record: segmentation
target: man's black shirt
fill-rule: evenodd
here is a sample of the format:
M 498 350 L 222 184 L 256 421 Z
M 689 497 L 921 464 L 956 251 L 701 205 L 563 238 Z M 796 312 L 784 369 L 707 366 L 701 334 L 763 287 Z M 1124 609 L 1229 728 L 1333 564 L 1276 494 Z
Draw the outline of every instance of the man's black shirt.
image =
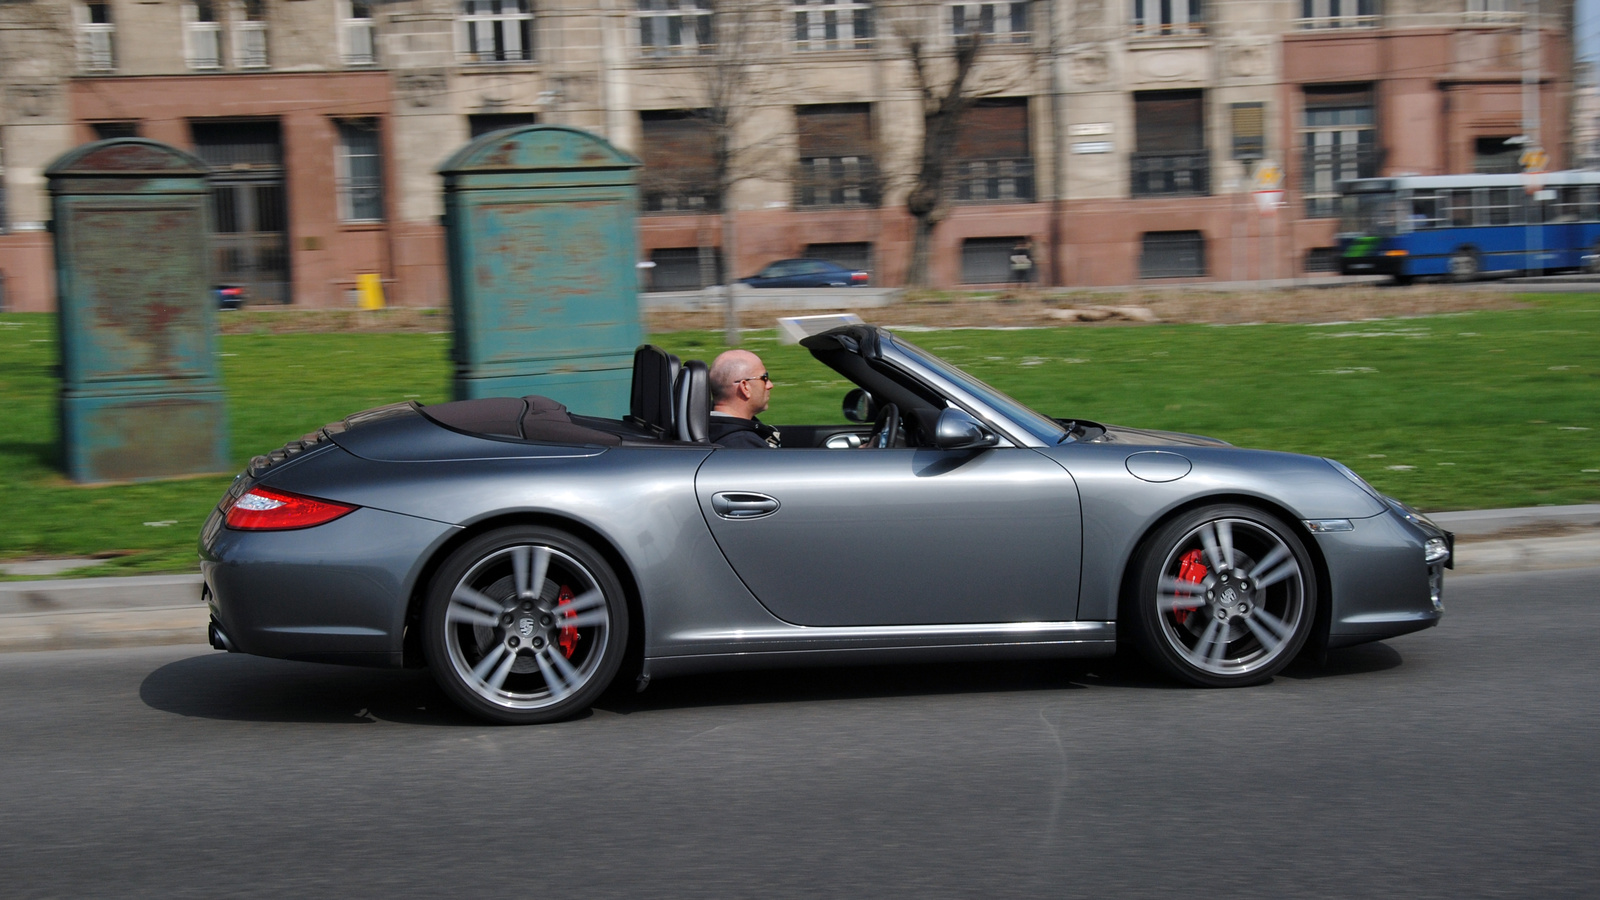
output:
M 749 419 L 736 417 L 714 411 L 711 415 L 709 425 L 709 436 L 711 441 L 725 448 L 760 449 L 771 449 L 778 446 L 778 431 L 754 418 Z

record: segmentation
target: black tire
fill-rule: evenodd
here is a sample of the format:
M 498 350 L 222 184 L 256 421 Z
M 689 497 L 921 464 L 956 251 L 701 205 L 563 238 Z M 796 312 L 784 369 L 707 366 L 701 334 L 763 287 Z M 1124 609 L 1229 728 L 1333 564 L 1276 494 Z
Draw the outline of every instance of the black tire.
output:
M 1469 282 L 1477 279 L 1482 272 L 1481 257 L 1475 249 L 1468 247 L 1460 248 L 1451 255 L 1448 264 L 1449 276 L 1450 280 L 1459 283 Z
M 1590 274 L 1600 274 L 1600 242 L 1597 242 L 1591 250 L 1588 261 L 1581 269 Z
M 1316 614 L 1316 579 L 1313 561 L 1293 529 L 1276 517 L 1255 508 L 1235 505 L 1217 505 L 1191 511 L 1164 525 L 1145 542 L 1136 558 L 1132 591 L 1123 604 L 1135 647 L 1153 664 L 1176 679 L 1203 687 L 1236 687 L 1266 682 L 1296 657 L 1313 628 Z
M 501 724 L 535 724 L 568 718 L 592 706 L 615 676 L 628 644 L 627 604 L 621 584 L 603 556 L 581 540 L 559 530 L 535 526 L 514 526 L 479 535 L 456 550 L 439 569 L 429 587 L 422 618 L 424 655 L 435 680 L 454 702 L 475 716 Z
M 1405 275 L 1397 274 L 1392 276 L 1392 283 L 1397 286 L 1411 286 L 1414 282 L 1414 276 L 1410 275 Z

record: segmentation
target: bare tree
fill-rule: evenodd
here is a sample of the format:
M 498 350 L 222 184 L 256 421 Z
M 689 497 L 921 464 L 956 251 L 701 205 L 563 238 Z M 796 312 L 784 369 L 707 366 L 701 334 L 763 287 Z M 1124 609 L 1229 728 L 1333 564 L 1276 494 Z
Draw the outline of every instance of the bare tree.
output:
M 978 93 L 972 89 L 973 70 L 983 45 L 983 35 L 971 32 L 954 36 L 952 57 L 944 60 L 929 47 L 922 31 L 904 26 L 895 29 L 907 58 L 922 102 L 923 132 L 917 170 L 906 203 L 915 223 L 912 255 L 905 281 L 909 286 L 925 286 L 928 282 L 928 261 L 933 231 L 948 213 L 945 179 L 947 163 L 953 158 L 964 115 L 974 104 Z
M 665 172 L 653 176 L 665 182 L 703 179 L 714 196 L 705 198 L 720 214 L 723 272 L 718 280 L 709 246 L 701 247 L 702 283 L 723 283 L 726 341 L 731 346 L 740 343 L 734 282 L 738 235 L 734 191 L 743 181 L 775 177 L 782 167 L 781 134 L 760 134 L 751 122 L 762 108 L 780 104 L 782 89 L 770 66 L 781 40 L 781 9 L 776 0 L 706 0 L 697 6 L 705 20 L 682 28 L 694 27 L 697 42 L 693 49 L 700 64 L 689 69 L 675 99 L 703 129 L 709 146 L 709 170 L 696 173 Z

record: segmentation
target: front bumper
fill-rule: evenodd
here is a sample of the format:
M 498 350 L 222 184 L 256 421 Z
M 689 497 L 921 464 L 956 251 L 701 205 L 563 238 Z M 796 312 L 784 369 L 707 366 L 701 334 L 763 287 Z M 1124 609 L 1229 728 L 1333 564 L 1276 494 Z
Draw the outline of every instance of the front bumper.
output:
M 1444 562 L 1429 564 L 1424 561 L 1425 540 L 1436 535 L 1390 511 L 1354 522 L 1354 531 L 1316 534 L 1317 543 L 1327 563 L 1332 591 L 1327 645 L 1330 649 L 1390 638 L 1437 625 L 1443 615 L 1442 590 Z
M 402 647 L 408 603 L 426 561 L 457 527 L 421 518 L 364 508 L 327 524 L 296 531 L 236 532 L 211 521 L 201 534 L 202 571 L 210 610 L 235 650 L 260 656 L 379 666 L 401 666 Z

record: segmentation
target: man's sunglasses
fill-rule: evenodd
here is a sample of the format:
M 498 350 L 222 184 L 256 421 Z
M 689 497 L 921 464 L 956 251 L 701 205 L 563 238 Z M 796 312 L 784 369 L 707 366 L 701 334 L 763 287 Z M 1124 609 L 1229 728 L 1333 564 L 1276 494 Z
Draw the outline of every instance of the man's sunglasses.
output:
M 758 379 L 770 385 L 772 381 L 769 374 L 765 372 L 758 376 L 752 376 L 738 380 L 734 383 L 743 383 L 752 380 Z

